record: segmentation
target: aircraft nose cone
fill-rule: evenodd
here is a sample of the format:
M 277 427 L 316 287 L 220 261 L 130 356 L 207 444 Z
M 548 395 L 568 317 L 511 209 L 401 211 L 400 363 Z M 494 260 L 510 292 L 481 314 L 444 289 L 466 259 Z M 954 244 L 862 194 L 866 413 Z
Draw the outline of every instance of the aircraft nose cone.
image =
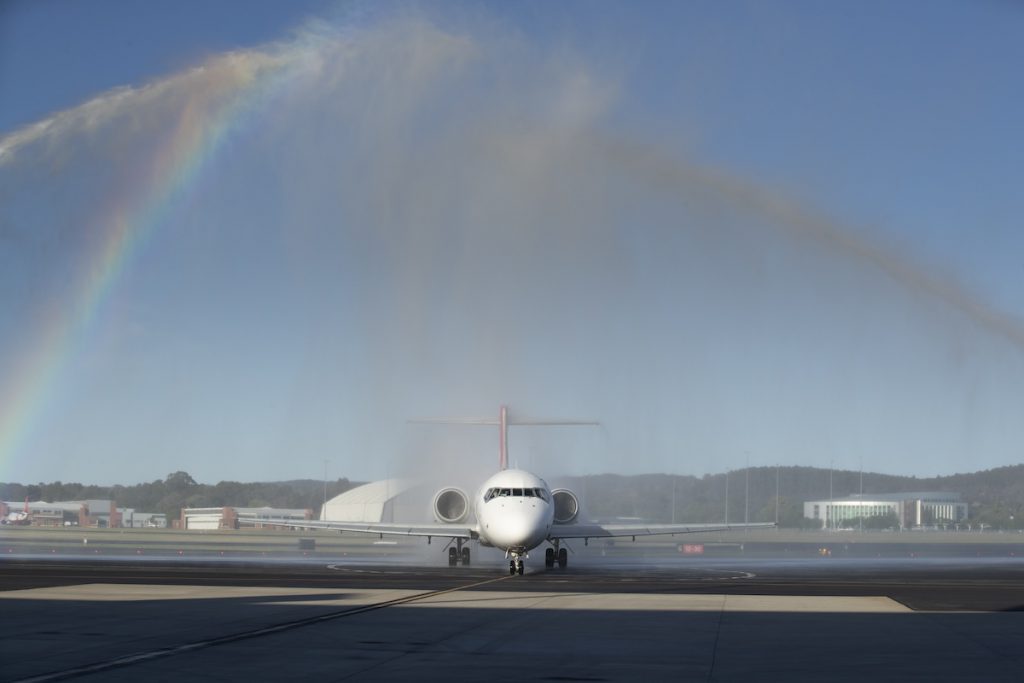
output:
M 542 541 L 547 534 L 543 524 L 543 514 L 539 507 L 532 501 L 527 500 L 515 500 L 505 503 L 503 507 L 492 516 L 487 533 L 492 542 L 501 547 L 522 547 L 529 548 L 534 547 Z

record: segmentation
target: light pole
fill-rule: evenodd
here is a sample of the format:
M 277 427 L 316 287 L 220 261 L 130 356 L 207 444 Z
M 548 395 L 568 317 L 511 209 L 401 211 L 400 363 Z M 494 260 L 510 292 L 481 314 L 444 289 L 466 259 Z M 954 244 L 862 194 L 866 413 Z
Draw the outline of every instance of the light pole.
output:
M 776 530 L 778 529 L 779 519 L 779 476 L 780 468 L 777 463 L 776 470 L 776 485 L 775 508 L 775 522 Z
M 745 477 L 745 492 L 744 515 L 744 521 L 745 529 L 749 522 L 749 452 L 746 456 Z
M 729 470 L 727 470 L 725 474 L 725 524 L 728 525 L 729 523 Z
M 321 511 L 321 521 L 326 521 L 326 513 L 327 491 L 327 474 L 329 459 L 323 459 L 324 467 L 323 490 L 323 503 Z
M 834 524 L 834 516 L 833 479 L 834 461 L 830 461 L 829 484 L 829 508 L 826 515 L 826 520 L 829 531 L 833 530 Z
M 864 512 L 863 499 L 863 456 L 860 457 L 860 472 L 859 495 L 860 500 L 859 531 L 863 533 L 863 516 Z
M 675 525 L 676 517 L 676 476 L 672 474 L 672 495 L 671 499 L 672 503 L 671 519 L 671 523 Z

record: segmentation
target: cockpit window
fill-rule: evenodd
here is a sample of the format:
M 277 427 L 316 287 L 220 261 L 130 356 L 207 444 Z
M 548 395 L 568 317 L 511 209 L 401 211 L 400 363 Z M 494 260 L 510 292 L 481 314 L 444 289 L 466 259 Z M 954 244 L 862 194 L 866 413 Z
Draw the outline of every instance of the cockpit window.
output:
M 534 497 L 539 498 L 546 502 L 550 502 L 544 489 L 540 488 L 492 488 L 487 490 L 484 496 L 484 502 L 487 502 L 496 497 Z

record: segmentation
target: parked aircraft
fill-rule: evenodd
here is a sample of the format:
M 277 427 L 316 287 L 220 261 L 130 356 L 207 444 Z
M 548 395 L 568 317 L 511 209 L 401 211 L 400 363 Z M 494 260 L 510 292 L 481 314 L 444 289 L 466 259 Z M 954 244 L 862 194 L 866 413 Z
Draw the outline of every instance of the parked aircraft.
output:
M 10 511 L 0 522 L 1 524 L 22 525 L 27 525 L 31 523 L 31 514 L 29 506 L 29 500 L 26 496 L 23 511 Z

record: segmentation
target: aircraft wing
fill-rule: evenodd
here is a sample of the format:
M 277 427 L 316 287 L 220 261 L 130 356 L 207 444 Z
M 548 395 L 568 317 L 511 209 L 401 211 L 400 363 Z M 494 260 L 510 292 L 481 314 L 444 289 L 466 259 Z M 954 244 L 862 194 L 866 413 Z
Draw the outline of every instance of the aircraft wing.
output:
M 471 539 L 476 537 L 476 531 L 468 526 L 435 523 L 413 524 L 380 523 L 370 522 L 346 522 L 311 520 L 256 518 L 238 518 L 239 524 L 249 526 L 278 526 L 305 529 L 322 529 L 343 532 L 385 535 Z
M 579 538 L 628 537 L 659 535 L 668 535 L 748 529 L 773 528 L 775 523 L 698 524 L 588 524 L 576 524 L 553 525 L 548 536 L 549 540 Z

